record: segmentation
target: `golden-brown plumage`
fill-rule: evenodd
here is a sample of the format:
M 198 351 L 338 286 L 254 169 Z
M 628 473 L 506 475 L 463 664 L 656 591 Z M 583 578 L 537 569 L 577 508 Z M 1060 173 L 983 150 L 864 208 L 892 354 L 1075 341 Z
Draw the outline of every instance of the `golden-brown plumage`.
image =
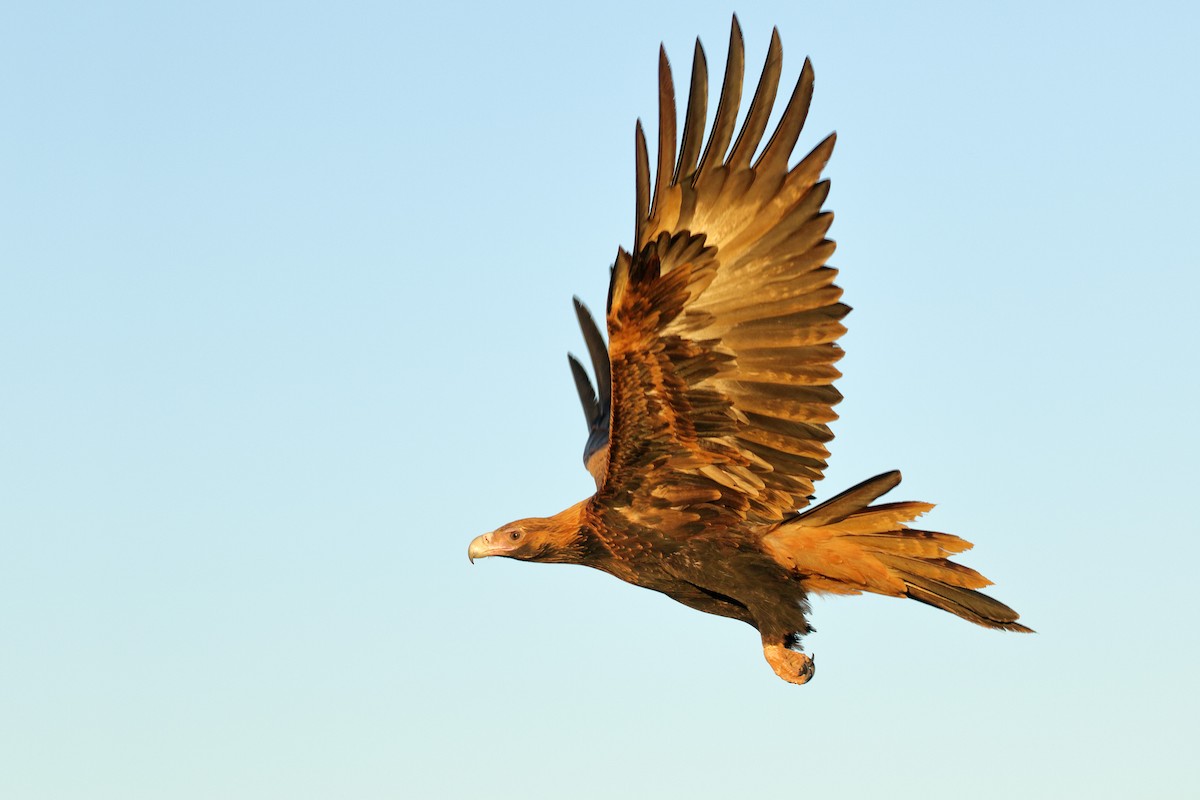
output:
M 737 140 L 733 141 L 744 67 L 742 37 L 735 17 L 722 93 L 704 150 L 708 68 L 698 41 L 689 97 L 677 158 L 674 87 L 666 54 L 660 51 L 660 116 L 655 181 L 640 122 L 636 130 L 636 221 L 633 253 L 620 250 L 612 271 L 607 309 L 608 348 L 582 304 L 576 305 L 601 392 L 594 394 L 583 366 L 572 357 L 571 367 L 590 426 L 584 461 L 598 484 L 595 496 L 553 517 L 514 522 L 471 542 L 470 554 L 587 564 L 706 612 L 743 620 L 759 629 L 768 663 L 786 680 L 803 684 L 812 674 L 812 660 L 798 651 L 799 637 L 811 630 L 805 617 L 809 591 L 856 595 L 862 591 L 921 600 L 985 626 L 1024 631 L 1013 610 L 975 590 L 990 583 L 977 572 L 947 560 L 971 545 L 953 535 L 909 530 L 905 524 L 933 507 L 923 503 L 870 504 L 899 482 L 899 472 L 879 476 L 801 514 L 824 471 L 834 406 L 842 397 L 833 385 L 846 307 L 827 261 L 835 247 L 825 236 L 833 216 L 821 209 L 830 185 L 819 177 L 834 147 L 832 134 L 792 168 L 788 165 L 812 98 L 813 72 L 807 61 L 774 134 L 755 161 L 780 81 L 782 48 L 774 31 L 764 69 Z

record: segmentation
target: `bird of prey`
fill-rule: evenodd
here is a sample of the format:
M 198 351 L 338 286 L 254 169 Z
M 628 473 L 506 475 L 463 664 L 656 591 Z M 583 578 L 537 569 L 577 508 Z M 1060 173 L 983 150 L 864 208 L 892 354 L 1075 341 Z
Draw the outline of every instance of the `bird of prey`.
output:
M 972 546 L 955 535 L 908 528 L 907 524 L 933 507 L 925 502 L 874 502 L 901 482 L 899 471 L 878 475 L 813 507 L 807 507 L 826 466 L 835 404 L 842 398 L 835 385 L 846 306 L 828 261 L 836 245 L 826 237 L 833 216 L 822 209 L 830 184 L 820 177 L 835 144 L 831 134 L 793 166 L 788 166 L 813 95 L 813 69 L 807 60 L 775 130 L 759 152 L 779 86 L 782 50 L 778 31 L 773 31 L 765 66 L 736 140 L 734 136 L 743 83 L 744 44 L 735 16 L 722 88 L 711 129 L 706 133 L 708 77 L 704 51 L 697 39 L 687 105 L 677 149 L 675 96 L 670 65 L 660 48 L 658 148 L 654 178 L 640 121 L 635 132 L 636 224 L 632 250 L 618 249 L 607 297 L 608 346 L 583 304 L 575 304 L 595 373 L 595 391 L 580 361 L 569 361 L 590 428 L 583 461 L 596 482 L 596 494 L 551 517 L 516 520 L 471 541 L 469 557 L 501 556 L 528 561 L 585 564 L 704 612 L 740 620 L 759 630 L 765 657 L 779 678 L 802 685 L 814 674 L 813 660 L 801 650 L 811 594 L 875 594 L 912 598 L 986 627 L 1028 632 L 1010 607 L 978 591 L 991 581 L 948 558 Z

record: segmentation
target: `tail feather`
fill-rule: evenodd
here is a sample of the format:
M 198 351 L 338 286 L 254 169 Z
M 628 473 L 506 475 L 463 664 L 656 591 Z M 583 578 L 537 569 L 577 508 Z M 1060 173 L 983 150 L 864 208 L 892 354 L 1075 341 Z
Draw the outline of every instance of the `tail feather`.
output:
M 906 502 L 869 505 L 900 483 L 900 473 L 893 471 L 870 479 L 780 525 L 763 539 L 764 546 L 778 562 L 798 572 L 809 590 L 837 594 L 857 594 L 865 592 L 915 599 L 986 627 L 1027 632 L 1031 630 L 1017 622 L 1019 615 L 1008 606 L 975 590 L 993 583 L 975 570 L 947 559 L 972 547 L 970 542 L 951 534 L 909 529 L 905 524 L 933 508 L 932 503 Z
M 962 588 L 977 589 L 992 585 L 991 581 L 973 569 L 942 558 L 913 558 L 895 555 L 886 551 L 876 550 L 871 554 L 907 580 L 911 578 L 920 578 Z
M 811 526 L 825 525 L 841 521 L 851 514 L 864 508 L 900 483 L 901 475 L 899 471 L 894 470 L 869 479 L 810 509 L 800 516 L 796 521 L 805 520 L 804 524 Z
M 1006 605 L 980 592 L 960 588 L 914 576 L 908 586 L 908 597 L 944 610 L 985 627 L 1021 632 L 1034 632 L 1017 621 L 1019 614 Z
M 832 527 L 852 533 L 892 532 L 903 527 L 903 523 L 910 521 L 926 513 L 934 508 L 934 504 L 914 501 L 875 505 L 862 508 L 833 523 L 829 523 L 827 527 Z M 800 519 L 805 519 L 805 515 L 801 515 Z
M 876 534 L 854 534 L 853 539 L 867 549 L 878 550 L 886 550 L 894 554 L 922 558 L 941 558 L 971 549 L 972 543 L 950 534 L 901 528 L 901 530 L 880 532 Z

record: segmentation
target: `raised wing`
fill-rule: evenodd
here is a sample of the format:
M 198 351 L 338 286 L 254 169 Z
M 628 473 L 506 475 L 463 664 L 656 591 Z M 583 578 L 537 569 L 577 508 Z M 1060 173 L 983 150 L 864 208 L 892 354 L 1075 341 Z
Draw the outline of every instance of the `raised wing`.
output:
M 777 522 L 806 504 L 825 467 L 834 405 L 842 398 L 833 385 L 841 352 L 835 342 L 845 330 L 840 320 L 848 312 L 833 281 L 837 272 L 824 264 L 835 248 L 825 237 L 833 216 L 820 210 L 830 185 L 818 179 L 835 143 L 832 134 L 790 170 L 789 161 L 805 119 L 812 93 L 813 73 L 807 60 L 780 123 L 756 161 L 751 162 L 766 129 L 779 81 L 782 51 L 777 31 L 773 33 L 764 71 L 737 139 L 729 148 L 740 101 L 744 56 L 741 32 L 735 17 L 723 90 L 703 155 L 708 73 L 703 50 L 697 41 L 689 100 L 677 159 L 674 87 L 665 53 L 660 53 L 660 115 L 657 175 L 651 192 L 649 161 L 640 121 L 636 133 L 636 247 L 633 255 L 620 251 L 612 274 L 607 315 L 612 376 L 611 439 L 603 486 L 597 500 L 640 523 L 686 534 L 720 524 Z

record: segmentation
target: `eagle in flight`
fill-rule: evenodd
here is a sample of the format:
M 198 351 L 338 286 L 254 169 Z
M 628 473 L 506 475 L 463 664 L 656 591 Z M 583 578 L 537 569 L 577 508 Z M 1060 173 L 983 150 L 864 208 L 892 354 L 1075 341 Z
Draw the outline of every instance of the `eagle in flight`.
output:
M 813 95 L 813 70 L 807 59 L 776 129 L 759 153 L 779 85 L 782 47 L 774 30 L 763 71 L 736 141 L 734 135 L 743 86 L 744 44 L 735 16 L 721 95 L 706 142 L 708 78 L 705 53 L 697 39 L 686 111 L 677 150 L 675 94 L 670 66 L 662 49 L 659 60 L 659 135 L 654 180 L 641 123 L 636 128 L 636 225 L 632 253 L 620 248 L 611 272 L 607 303 L 608 346 L 584 305 L 574 302 L 595 373 L 595 390 L 579 360 L 568 359 L 590 428 L 583 461 L 596 482 L 596 494 L 553 516 L 514 521 L 471 541 L 469 557 L 503 556 L 528 561 L 583 564 L 668 596 L 694 609 L 747 622 L 760 632 L 765 658 L 781 679 L 803 685 L 815 672 L 812 658 L 800 651 L 800 638 L 810 631 L 808 595 L 875 593 L 918 600 L 986 627 L 1027 632 L 1013 609 L 979 591 L 991 581 L 949 558 L 972 545 L 952 534 L 910 529 L 907 524 L 934 506 L 920 502 L 874 503 L 902 480 L 898 471 L 879 475 L 807 509 L 825 467 L 835 406 L 842 396 L 834 386 L 847 307 L 828 261 L 836 245 L 826 237 L 833 215 L 822 209 L 830 184 L 820 177 L 835 144 L 831 134 L 794 166 L 788 167 Z

